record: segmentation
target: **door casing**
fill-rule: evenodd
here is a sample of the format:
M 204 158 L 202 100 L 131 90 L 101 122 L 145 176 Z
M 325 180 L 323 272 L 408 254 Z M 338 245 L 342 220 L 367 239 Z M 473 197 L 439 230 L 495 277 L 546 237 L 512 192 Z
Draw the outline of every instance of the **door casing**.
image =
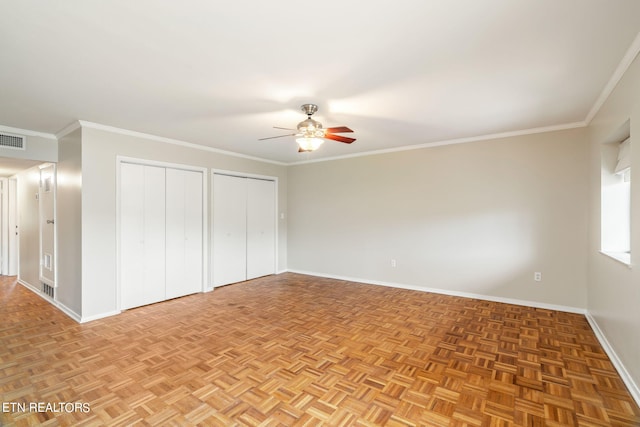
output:
M 55 288 L 57 283 L 56 266 L 56 243 L 57 241 L 55 221 L 56 223 L 56 164 L 44 164 L 40 166 L 40 179 L 38 195 L 39 215 L 40 253 L 40 257 L 39 280 L 51 287 Z

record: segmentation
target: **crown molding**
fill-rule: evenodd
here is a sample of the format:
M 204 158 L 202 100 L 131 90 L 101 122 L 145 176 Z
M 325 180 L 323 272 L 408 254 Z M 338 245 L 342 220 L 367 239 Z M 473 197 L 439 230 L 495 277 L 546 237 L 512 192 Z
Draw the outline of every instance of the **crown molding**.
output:
M 80 127 L 106 131 L 119 134 L 136 137 L 149 140 L 181 146 L 199 150 L 211 152 L 245 159 L 284 166 L 288 165 L 285 163 L 271 160 L 253 156 L 246 155 L 189 142 L 159 136 L 115 127 L 81 120 L 78 121 Z
M 55 134 L 46 133 L 0 125 L 0 131 L 57 140 L 82 127 L 101 130 L 200 150 L 282 166 L 298 165 L 390 153 L 481 141 L 570 129 L 588 126 L 600 110 L 640 52 L 640 31 L 636 36 L 612 75 L 583 121 L 529 129 L 432 142 L 388 149 L 375 150 L 343 156 L 336 156 L 304 161 L 282 162 L 238 153 L 184 141 L 119 128 L 81 120 L 72 123 Z
M 637 56 L 640 52 L 640 31 L 633 41 L 603 90 L 584 120 L 587 126 L 589 125 L 593 119 L 600 110 L 615 88 Z
M 349 155 L 330 157 L 305 161 L 287 163 L 290 165 L 297 165 L 372 155 L 383 154 L 409 150 L 480 141 L 517 136 L 571 129 L 590 126 L 589 125 L 593 119 L 600 110 L 631 65 L 640 52 L 640 31 L 634 39 L 612 75 L 583 121 L 551 126 L 535 128 L 517 131 L 492 134 L 472 137 L 447 140 L 408 146 L 404 146 L 390 149 L 377 150 Z
M 78 129 L 82 128 L 81 127 L 80 121 L 75 121 L 70 124 L 55 134 L 55 135 L 58 140 Z
M 43 138 L 57 140 L 56 136 L 53 134 L 34 131 L 23 129 L 0 125 L 0 131 L 27 136 L 34 136 Z
M 297 162 L 288 163 L 288 165 L 298 165 L 358 157 L 392 153 L 411 150 L 415 150 L 450 145 L 475 142 L 519 136 L 572 129 L 586 127 L 587 123 L 583 121 L 579 122 L 575 122 L 558 125 L 534 128 L 523 130 L 498 133 L 469 137 L 425 143 L 421 144 L 404 146 L 388 149 L 375 150 L 348 155 L 331 157 Z
M 233 152 L 188 142 L 101 124 L 82 120 L 79 120 L 70 124 L 55 134 L 51 134 L 32 131 L 0 125 L 0 131 L 40 137 L 57 140 L 80 128 L 89 128 L 161 142 L 240 158 L 283 166 L 290 166 L 368 156 L 443 146 L 519 136 L 578 128 L 588 126 L 588 122 L 576 122 L 509 132 L 498 133 L 418 144 L 385 149 L 368 151 L 349 155 L 329 157 L 311 160 L 292 162 L 282 162 Z

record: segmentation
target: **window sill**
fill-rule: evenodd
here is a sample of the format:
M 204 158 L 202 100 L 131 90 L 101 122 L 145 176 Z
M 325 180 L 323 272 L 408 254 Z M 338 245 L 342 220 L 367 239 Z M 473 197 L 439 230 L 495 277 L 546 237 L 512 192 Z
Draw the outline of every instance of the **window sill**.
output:
M 628 252 L 612 252 L 600 251 L 600 253 L 609 257 L 625 265 L 629 268 L 633 267 L 631 266 L 630 253 Z

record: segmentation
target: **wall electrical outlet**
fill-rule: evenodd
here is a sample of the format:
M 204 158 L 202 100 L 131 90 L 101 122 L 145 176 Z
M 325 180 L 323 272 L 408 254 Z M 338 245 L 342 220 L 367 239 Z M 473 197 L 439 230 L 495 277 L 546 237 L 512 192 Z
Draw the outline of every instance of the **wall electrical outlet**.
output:
M 391 261 L 391 266 L 395 268 L 397 265 L 396 261 L 397 260 L 393 259 Z
M 542 279 L 542 273 L 540 272 L 534 272 L 534 281 L 540 282 Z

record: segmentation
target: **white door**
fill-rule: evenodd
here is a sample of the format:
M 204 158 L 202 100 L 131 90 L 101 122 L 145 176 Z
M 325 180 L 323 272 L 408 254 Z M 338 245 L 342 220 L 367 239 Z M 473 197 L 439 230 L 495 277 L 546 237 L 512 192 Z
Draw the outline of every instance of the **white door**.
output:
M 137 306 L 138 301 L 144 301 L 143 289 L 144 275 L 143 267 L 140 261 L 144 253 L 144 167 L 123 163 L 120 167 L 120 274 L 121 309 L 125 309 Z
M 39 204 L 40 246 L 40 263 L 39 280 L 44 283 L 52 287 L 56 287 L 55 278 L 55 195 L 56 182 L 55 165 L 48 165 L 40 168 L 40 180 L 38 196 Z
M 7 271 L 8 271 L 9 250 L 8 218 L 9 213 L 8 206 L 8 178 L 0 178 L 0 275 L 8 275 Z
M 12 276 L 17 275 L 18 269 L 18 257 L 17 259 L 18 252 L 17 247 L 18 243 L 17 212 L 17 179 L 9 179 L 9 202 L 8 209 L 9 207 L 8 219 L 9 247 L 8 254 L 9 258 L 8 275 Z
M 165 300 L 165 168 L 122 163 L 120 178 L 120 274 L 121 308 L 126 309 Z
M 246 233 L 247 179 L 219 174 L 214 174 L 213 183 L 213 286 L 220 286 L 246 280 Z
M 202 291 L 203 266 L 202 262 L 203 250 L 203 219 L 202 172 L 173 169 L 167 168 L 166 173 L 166 299 L 173 298 Z
M 247 280 L 275 273 L 275 182 L 270 180 L 252 179 L 247 179 Z

